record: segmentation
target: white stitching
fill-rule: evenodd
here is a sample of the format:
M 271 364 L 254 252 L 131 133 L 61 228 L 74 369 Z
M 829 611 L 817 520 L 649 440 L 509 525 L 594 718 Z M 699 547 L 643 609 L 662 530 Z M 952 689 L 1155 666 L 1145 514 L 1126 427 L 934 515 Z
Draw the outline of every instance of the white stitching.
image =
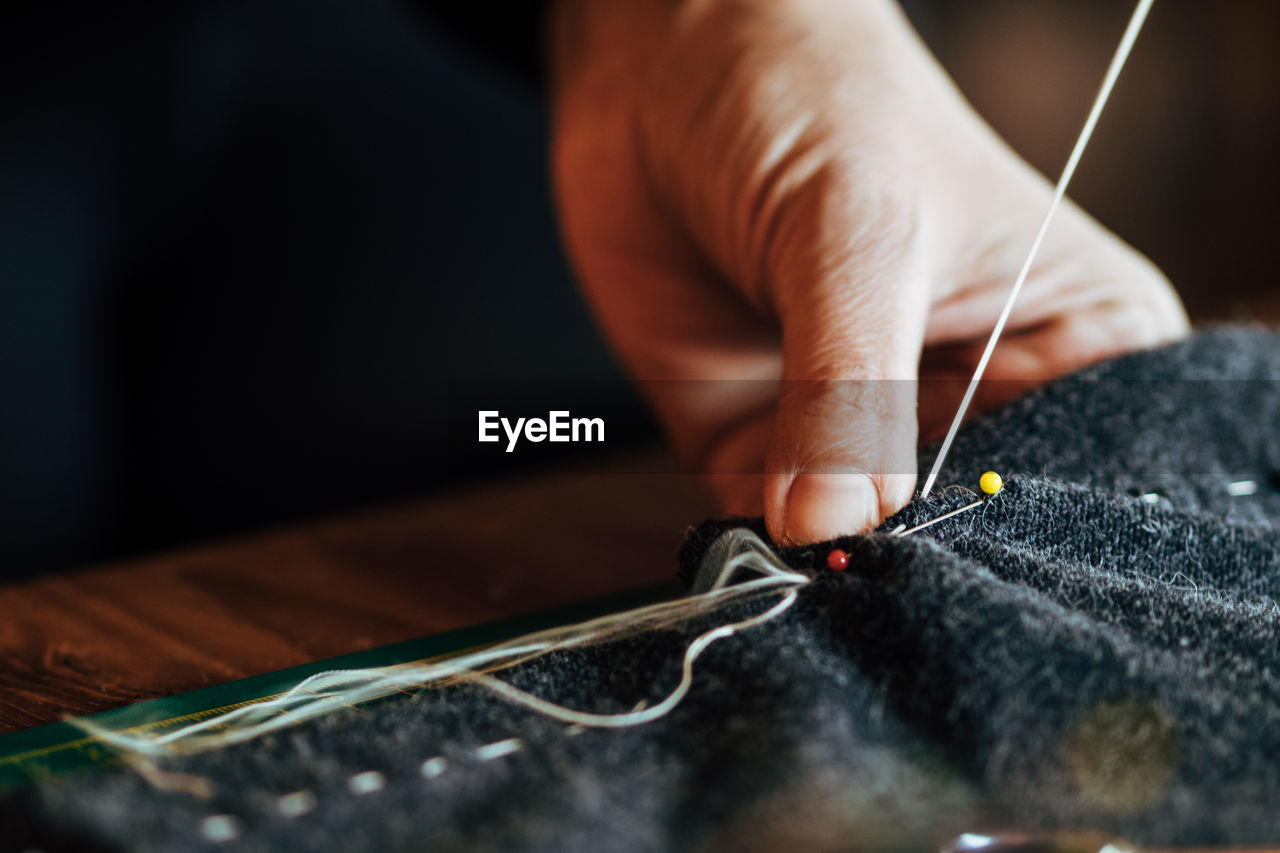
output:
M 237 839 L 240 834 L 239 824 L 234 816 L 223 814 L 207 816 L 201 822 L 200 831 L 206 840 L 214 842 L 225 842 Z
M 375 770 L 370 770 L 352 775 L 348 780 L 347 785 L 350 792 L 358 796 L 373 793 L 381 790 L 385 787 L 386 781 L 384 774 Z
M 277 809 L 281 815 L 287 818 L 295 818 L 306 814 L 313 810 L 317 804 L 316 796 L 309 790 L 300 790 L 280 797 L 277 801 Z
M 479 747 L 475 751 L 475 756 L 483 762 L 519 751 L 523 748 L 522 742 L 517 738 L 511 738 Z

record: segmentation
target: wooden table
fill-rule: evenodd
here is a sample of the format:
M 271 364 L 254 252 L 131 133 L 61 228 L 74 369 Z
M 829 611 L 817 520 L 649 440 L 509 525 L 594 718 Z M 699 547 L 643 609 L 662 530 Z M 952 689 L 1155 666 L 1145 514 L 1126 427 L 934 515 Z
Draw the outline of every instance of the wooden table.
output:
M 579 472 L 536 475 L 473 487 L 409 504 L 29 581 L 0 589 L 0 733 L 106 709 L 372 647 L 658 583 L 673 577 L 676 551 L 687 527 L 711 513 L 709 504 L 685 476 L 670 473 L 674 464 L 656 451 Z

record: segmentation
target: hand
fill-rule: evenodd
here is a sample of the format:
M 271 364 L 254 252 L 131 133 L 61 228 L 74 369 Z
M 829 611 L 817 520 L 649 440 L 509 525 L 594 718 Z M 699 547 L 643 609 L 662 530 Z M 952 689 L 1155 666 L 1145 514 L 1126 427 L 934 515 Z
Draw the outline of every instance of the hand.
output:
M 560 0 L 552 21 L 554 174 L 564 234 L 585 291 L 608 337 L 659 412 L 680 452 L 697 463 L 729 513 L 763 514 L 774 540 L 797 544 L 868 530 L 912 499 L 918 434 L 940 434 L 954 413 L 958 394 L 918 393 L 914 380 L 970 376 L 1050 199 L 1051 187 L 1004 145 L 966 103 L 889 0 Z M 1060 210 L 990 365 L 981 405 L 989 406 L 1028 386 L 1128 350 L 1153 346 L 1185 334 L 1188 321 L 1160 271 L 1070 203 Z

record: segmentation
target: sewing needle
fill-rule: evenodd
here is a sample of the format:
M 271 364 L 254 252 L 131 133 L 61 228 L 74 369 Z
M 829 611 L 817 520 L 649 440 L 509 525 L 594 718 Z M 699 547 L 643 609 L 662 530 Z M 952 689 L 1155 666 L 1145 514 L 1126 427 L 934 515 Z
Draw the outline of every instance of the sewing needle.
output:
M 1008 320 L 1015 302 L 1027 278 L 1053 218 L 1058 209 L 1100 117 L 1150 11 L 1154 0 L 1140 0 L 1137 5 L 1110 65 L 1087 119 L 1055 188 L 1052 199 L 1031 247 L 999 316 L 958 409 L 920 493 L 921 497 L 929 495 L 983 375 L 999 338 Z

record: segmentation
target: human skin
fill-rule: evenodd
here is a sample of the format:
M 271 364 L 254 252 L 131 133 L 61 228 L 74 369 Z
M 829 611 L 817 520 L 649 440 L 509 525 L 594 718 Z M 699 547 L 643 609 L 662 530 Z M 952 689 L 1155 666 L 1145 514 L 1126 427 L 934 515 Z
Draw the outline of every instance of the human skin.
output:
M 563 233 L 584 292 L 608 338 L 661 417 L 681 455 L 695 463 L 727 513 L 764 516 L 774 541 L 792 545 L 868 531 L 914 496 L 917 438 L 939 435 L 954 414 L 958 396 L 930 382 L 970 376 L 1048 205 L 1052 187 L 1002 142 L 962 97 L 891 0 L 559 0 L 551 24 L 554 180 Z M 1061 208 L 988 367 L 978 409 L 1098 360 L 1177 339 L 1189 328 L 1179 300 L 1159 270 L 1072 204 Z

